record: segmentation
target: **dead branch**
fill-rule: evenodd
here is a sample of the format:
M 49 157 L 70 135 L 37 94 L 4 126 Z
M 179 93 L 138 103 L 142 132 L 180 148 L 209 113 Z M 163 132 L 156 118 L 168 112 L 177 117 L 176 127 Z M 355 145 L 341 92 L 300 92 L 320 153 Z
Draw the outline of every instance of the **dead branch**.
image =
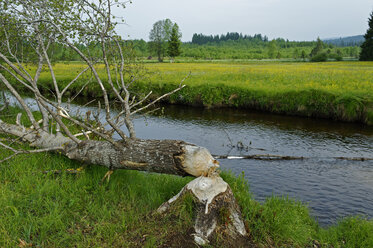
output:
M 333 157 L 336 159 L 342 160 L 357 161 L 368 161 L 373 160 L 373 158 L 363 157 Z
M 255 154 L 251 155 L 245 155 L 243 156 L 239 155 L 235 156 L 233 155 L 211 155 L 216 159 L 245 159 L 264 160 L 301 160 L 306 159 L 305 157 L 301 156 L 287 156 L 268 154 Z
M 4 23 L 4 34 L 0 36 L 6 46 L 0 46 L 0 62 L 6 63 L 0 67 L 8 73 L 0 74 L 0 82 L 18 101 L 32 126 L 27 128 L 21 124 L 21 115 L 17 114 L 16 125 L 0 120 L 0 134 L 9 136 L 9 141 L 0 142 L 1 149 L 7 149 L 11 154 L 0 162 L 8 160 L 19 154 L 57 151 L 71 159 L 90 164 L 100 165 L 109 169 L 108 175 L 118 169 L 126 169 L 186 176 L 199 177 L 185 187 L 185 191 L 193 193 L 199 206 L 195 228 L 195 241 L 199 244 L 207 244 L 212 233 L 217 230 L 216 225 L 221 208 L 228 209 L 231 222 L 228 229 L 229 236 L 236 238 L 246 235 L 239 208 L 229 187 L 219 176 L 217 170 L 219 164 L 205 148 L 177 140 L 144 140 L 136 138 L 133 119 L 141 113 L 148 113 L 155 110 L 150 109 L 154 104 L 184 88 L 184 82 L 190 75 L 186 76 L 175 89 L 150 101 L 151 91 L 143 97 L 138 97 L 128 88 L 138 80 L 136 72 L 126 68 L 124 53 L 125 45 L 115 32 L 115 24 L 111 8 L 120 2 L 113 0 L 102 1 L 84 0 L 70 1 L 69 4 L 47 1 L 40 2 L 31 0 L 4 1 L 0 1 L 0 8 L 7 4 L 7 8 L 2 8 L 1 14 L 10 15 L 14 20 L 14 26 Z M 86 72 L 91 72 L 94 84 L 101 90 L 98 100 L 99 110 L 93 115 L 98 125 L 93 125 L 88 114 L 86 119 L 75 116 L 64 107 L 63 96 Z M 64 88 L 55 72 L 53 57 L 50 49 L 54 43 L 59 44 L 77 54 L 86 65 Z M 28 48 L 32 51 L 33 61 L 37 61 L 36 71 L 28 70 L 17 56 L 20 52 L 12 44 L 20 41 L 30 44 Z M 34 114 L 23 99 L 14 81 L 23 86 L 32 93 L 42 116 L 41 121 L 36 121 Z M 51 93 L 56 97 L 54 101 L 43 95 L 39 79 L 43 69 L 48 71 L 52 85 Z M 15 148 L 16 141 L 21 141 L 36 149 L 24 150 Z M 112 104 L 116 102 L 120 103 L 118 114 L 113 116 Z M 103 105 L 105 124 L 100 123 L 101 100 Z M 103 63 L 105 76 L 98 71 L 97 63 Z M 97 53 L 90 50 L 92 44 L 97 44 L 100 49 Z M 71 126 L 78 127 L 81 133 L 74 135 Z M 90 139 L 89 134 L 95 134 L 104 140 Z M 120 136 L 120 140 L 113 140 L 114 131 Z M 112 78 L 114 71 L 117 81 L 115 86 Z M 113 102 L 109 102 L 109 94 L 114 96 Z M 123 124 L 127 129 L 129 137 L 122 128 Z M 165 204 L 172 205 L 172 199 Z M 78 139 L 83 135 L 87 140 Z M 85 84 L 78 93 L 85 89 Z M 74 100 L 75 96 L 67 102 Z
M 9 107 L 9 101 L 5 95 L 5 92 L 3 91 L 1 92 L 3 101 L 3 106 L 0 107 L 0 112 Z
M 311 159 L 310 157 L 296 156 L 279 155 L 267 154 L 254 154 L 250 155 L 211 155 L 216 159 L 230 159 L 228 160 L 235 159 L 244 159 L 263 160 L 300 160 Z M 373 158 L 365 157 L 325 157 L 329 159 L 331 159 L 330 158 L 339 160 L 358 161 L 368 161 L 373 160 Z
M 17 155 L 22 154 L 40 153 L 53 151 L 62 150 L 62 147 L 53 147 L 40 149 L 28 150 L 17 150 L 1 142 L 0 141 L 0 146 L 4 147 L 4 148 L 9 150 L 13 152 L 11 155 L 1 160 L 0 159 L 0 163 L 2 163 L 12 158 Z

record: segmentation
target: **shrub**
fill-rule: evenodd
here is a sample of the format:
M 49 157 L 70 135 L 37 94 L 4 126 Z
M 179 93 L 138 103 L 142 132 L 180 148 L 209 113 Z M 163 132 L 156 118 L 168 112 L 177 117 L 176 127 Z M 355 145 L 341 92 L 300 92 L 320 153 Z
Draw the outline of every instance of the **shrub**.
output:
M 336 53 L 331 53 L 330 55 L 329 53 L 329 58 L 334 59 L 337 61 L 342 61 L 343 59 L 344 58 L 340 55 Z
M 327 55 L 327 54 L 323 52 L 324 53 L 320 53 L 316 55 L 311 58 L 311 62 L 323 62 L 327 61 L 328 56 Z

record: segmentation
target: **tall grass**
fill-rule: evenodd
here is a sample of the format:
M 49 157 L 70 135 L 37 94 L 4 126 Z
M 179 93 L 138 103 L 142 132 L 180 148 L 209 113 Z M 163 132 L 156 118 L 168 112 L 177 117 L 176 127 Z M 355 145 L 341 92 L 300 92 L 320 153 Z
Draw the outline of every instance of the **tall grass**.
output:
M 171 85 L 175 86 L 188 71 L 192 71 L 192 76 L 187 82 L 188 87 L 184 88 L 183 91 L 171 97 L 169 101 L 187 104 L 198 104 L 208 106 L 229 106 L 253 108 L 277 113 L 321 117 L 347 121 L 358 121 L 373 124 L 373 62 L 341 62 L 319 63 L 292 63 L 264 62 L 262 63 L 215 63 L 195 64 L 191 63 L 181 64 L 151 64 L 146 66 L 151 70 L 160 72 L 158 77 L 154 77 L 151 84 L 145 83 L 138 85 L 138 90 L 151 89 L 159 94 L 169 89 Z
M 185 81 L 188 87 L 166 99 L 168 102 L 182 104 L 212 106 L 226 106 L 250 108 L 284 114 L 319 117 L 347 121 L 356 121 L 368 124 L 373 124 L 373 62 L 349 62 L 308 63 L 262 62 L 245 62 L 191 63 L 154 63 L 144 64 L 149 73 L 147 77 L 134 84 L 131 91 L 141 94 L 145 94 L 152 90 L 155 97 L 175 88 L 190 71 L 192 76 Z M 77 75 L 84 65 L 77 63 L 55 64 L 56 77 L 61 85 L 65 85 Z M 48 92 L 53 89 L 52 81 L 46 67 L 40 78 L 41 88 Z M 91 81 L 82 92 L 82 96 L 99 96 L 101 92 L 99 86 Z M 93 77 L 88 71 L 77 83 L 72 86 L 71 94 L 80 90 L 87 80 Z M 105 82 L 107 77 L 104 72 L 102 65 L 98 65 L 99 72 Z M 29 66 L 30 70 L 34 70 L 34 66 Z

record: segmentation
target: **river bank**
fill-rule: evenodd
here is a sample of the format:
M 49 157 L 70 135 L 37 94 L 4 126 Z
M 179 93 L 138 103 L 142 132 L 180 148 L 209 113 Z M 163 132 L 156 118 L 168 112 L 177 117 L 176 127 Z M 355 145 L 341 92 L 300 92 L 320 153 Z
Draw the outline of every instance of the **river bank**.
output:
M 143 96 L 151 90 L 154 98 L 172 90 L 190 73 L 190 75 L 184 82 L 187 86 L 179 92 L 164 99 L 166 103 L 210 107 L 222 107 L 245 108 L 280 114 L 332 119 L 337 121 L 356 122 L 373 125 L 373 63 L 352 61 L 319 63 L 257 62 L 203 63 L 154 63 L 144 64 L 144 69 L 148 72 L 131 86 L 131 91 Z M 60 63 L 55 65 L 56 80 L 65 85 L 75 77 L 84 66 L 79 63 Z M 95 98 L 101 94 L 100 88 L 91 81 L 84 89 L 81 94 L 88 97 Z M 70 96 L 80 91 L 90 77 L 90 73 L 86 73 L 71 86 Z M 40 83 L 47 92 L 54 87 L 49 73 L 46 70 L 41 73 Z M 97 65 L 104 81 L 107 77 L 102 65 Z M 131 75 L 127 75 L 129 81 Z M 34 70 L 31 65 L 30 70 Z
M 246 108 L 281 114 L 322 118 L 326 118 L 340 121 L 357 122 L 368 124 L 373 124 L 373 63 L 350 62 L 306 63 L 258 62 L 254 63 L 215 63 L 196 64 L 192 63 L 178 64 L 160 64 L 146 65 L 150 71 L 160 73 L 151 78 L 151 83 L 142 82 L 134 86 L 137 91 L 145 92 L 151 89 L 156 96 L 173 89 L 190 70 L 192 76 L 186 81 L 187 87 L 166 100 L 171 103 L 210 107 L 225 107 Z

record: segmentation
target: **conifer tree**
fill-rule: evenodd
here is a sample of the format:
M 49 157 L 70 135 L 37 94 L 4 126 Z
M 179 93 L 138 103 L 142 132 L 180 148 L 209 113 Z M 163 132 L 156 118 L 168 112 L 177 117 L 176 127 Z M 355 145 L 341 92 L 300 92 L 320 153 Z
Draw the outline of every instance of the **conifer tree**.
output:
M 316 47 L 313 48 L 310 55 L 312 57 L 318 55 L 323 49 L 324 45 L 320 38 L 319 37 L 317 38 Z
M 365 40 L 363 44 L 361 46 L 362 49 L 360 55 L 360 61 L 373 61 L 373 10 L 368 21 L 368 25 L 369 27 L 365 35 L 364 36 Z
M 177 24 L 175 23 L 172 28 L 172 29 L 169 41 L 168 42 L 168 51 L 167 49 L 168 54 L 171 58 L 171 61 L 173 61 L 173 59 L 181 53 L 180 49 L 181 41 L 180 42 L 181 33 L 179 32 L 179 28 Z

